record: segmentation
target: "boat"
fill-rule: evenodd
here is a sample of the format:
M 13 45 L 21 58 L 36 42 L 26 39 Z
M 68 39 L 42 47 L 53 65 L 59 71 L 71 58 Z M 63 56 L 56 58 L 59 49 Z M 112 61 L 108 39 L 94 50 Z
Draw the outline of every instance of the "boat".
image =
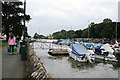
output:
M 89 52 L 94 53 L 95 53 L 95 58 L 97 59 L 101 59 L 105 61 L 116 61 L 114 62 L 118 61 L 114 54 L 113 55 L 114 51 L 115 50 L 113 50 L 111 45 L 107 43 L 106 44 L 102 45 L 104 44 L 97 44 L 95 47 L 94 45 L 95 49 L 96 50 L 88 50 Z M 97 45 L 98 45 L 98 46 L 97 47 Z
M 111 46 L 115 49 L 113 50 L 119 49 L 120 51 L 120 43 L 116 40 L 115 39 L 115 44 Z
M 67 50 L 65 49 L 50 49 L 48 52 L 49 54 L 53 56 L 58 55 L 69 55 Z
M 69 56 L 74 59 L 80 62 L 87 62 L 87 61 L 91 63 L 95 60 L 95 54 L 93 52 L 93 54 L 86 49 L 83 45 L 79 44 L 71 44 L 71 47 L 68 47 Z
M 101 49 L 105 49 L 106 52 L 109 52 L 110 55 L 113 55 L 114 51 L 112 48 L 112 46 L 108 43 L 104 44 L 102 47 L 101 45 Z
M 87 45 L 86 48 L 92 50 L 94 48 L 94 44 L 92 43 L 91 43 Z

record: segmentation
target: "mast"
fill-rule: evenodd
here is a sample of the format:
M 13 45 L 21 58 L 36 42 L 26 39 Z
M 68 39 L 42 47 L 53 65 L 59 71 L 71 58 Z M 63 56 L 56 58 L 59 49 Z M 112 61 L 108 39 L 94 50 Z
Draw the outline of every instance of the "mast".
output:
M 40 26 L 39 28 L 39 36 L 40 34 Z
M 117 19 L 116 21 L 116 41 L 117 39 Z
M 89 37 L 89 19 L 88 21 L 88 39 Z

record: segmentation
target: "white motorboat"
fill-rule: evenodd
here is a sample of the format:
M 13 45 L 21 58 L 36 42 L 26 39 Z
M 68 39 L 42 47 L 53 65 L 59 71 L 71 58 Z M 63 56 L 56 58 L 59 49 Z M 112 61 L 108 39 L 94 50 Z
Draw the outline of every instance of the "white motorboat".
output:
M 89 61 L 91 64 L 95 59 L 95 54 L 93 52 L 93 54 L 86 49 L 83 45 L 79 44 L 71 44 L 71 49 L 69 46 L 68 49 L 67 49 L 69 53 L 69 56 L 76 60 L 80 62 L 85 62 Z
M 100 51 L 100 52 L 95 49 L 96 50 L 88 50 L 89 52 L 94 53 L 95 53 L 95 58 L 97 59 L 101 59 L 107 61 L 118 61 L 113 53 L 114 53 L 114 51 L 111 46 L 111 45 L 107 43 L 107 44 L 101 46 Z

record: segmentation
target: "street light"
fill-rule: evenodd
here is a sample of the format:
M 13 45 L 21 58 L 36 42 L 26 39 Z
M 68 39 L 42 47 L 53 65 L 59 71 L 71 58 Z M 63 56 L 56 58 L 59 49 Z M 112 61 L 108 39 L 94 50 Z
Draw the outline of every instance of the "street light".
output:
M 23 39 L 25 42 L 25 38 L 26 34 L 25 31 L 26 27 L 25 24 L 26 26 L 25 22 L 26 18 L 26 0 L 24 0 L 24 39 Z
M 26 35 L 25 28 L 26 30 L 25 23 L 26 17 L 25 13 L 26 9 L 26 0 L 24 0 L 24 21 L 23 19 L 24 24 L 24 28 L 23 32 L 24 34 L 23 41 L 20 47 L 21 49 L 20 48 L 21 52 L 21 56 L 22 60 L 25 60 L 26 52 L 25 37 Z

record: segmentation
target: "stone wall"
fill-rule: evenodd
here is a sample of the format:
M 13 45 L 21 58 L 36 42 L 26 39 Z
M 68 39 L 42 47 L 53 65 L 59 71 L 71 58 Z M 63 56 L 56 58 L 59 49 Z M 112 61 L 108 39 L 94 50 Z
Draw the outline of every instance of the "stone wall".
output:
M 37 56 L 33 49 L 32 48 L 29 42 L 27 40 L 26 47 L 26 60 L 27 58 L 26 62 L 26 66 L 27 78 L 33 78 L 38 80 L 45 79 L 53 80 L 53 78 L 48 74 L 43 65 L 43 62 L 42 64 L 39 57 L 37 57 Z

